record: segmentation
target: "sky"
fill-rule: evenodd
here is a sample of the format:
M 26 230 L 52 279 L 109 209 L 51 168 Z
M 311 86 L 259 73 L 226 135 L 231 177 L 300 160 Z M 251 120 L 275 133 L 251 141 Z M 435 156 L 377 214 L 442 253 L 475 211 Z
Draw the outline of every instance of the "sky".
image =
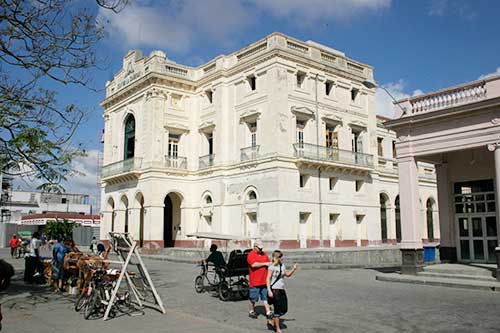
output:
M 396 99 L 425 93 L 500 72 L 500 1 L 486 0 L 422 0 L 418 1 L 392 0 L 165 0 L 131 0 L 119 14 L 95 7 L 98 20 L 105 28 L 106 36 L 97 47 L 102 69 L 92 70 L 93 85 L 101 89 L 121 67 L 123 56 L 131 49 L 142 49 L 144 56 L 157 49 L 163 50 L 169 58 L 181 64 L 198 66 L 221 54 L 229 54 L 273 32 L 278 31 L 304 41 L 313 40 L 344 52 L 351 58 L 373 66 L 376 82 L 390 91 Z M 96 176 L 100 132 L 103 127 L 102 112 L 99 102 L 104 98 L 104 91 L 95 92 L 81 87 L 58 87 L 61 102 L 75 102 L 91 111 L 90 115 L 74 136 L 74 144 L 82 143 L 88 153 L 87 157 L 75 161 L 75 167 L 85 174 L 74 177 L 65 187 L 68 192 L 97 193 Z M 376 95 L 378 115 L 392 116 L 391 98 L 379 88 Z

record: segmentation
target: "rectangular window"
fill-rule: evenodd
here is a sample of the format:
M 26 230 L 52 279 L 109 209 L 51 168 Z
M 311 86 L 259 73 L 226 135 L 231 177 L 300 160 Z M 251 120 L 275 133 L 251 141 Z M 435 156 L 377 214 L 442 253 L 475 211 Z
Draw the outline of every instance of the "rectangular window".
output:
M 249 126 L 251 143 L 251 147 L 255 148 L 257 145 L 257 123 L 253 123 L 249 124 Z
M 327 96 L 331 96 L 333 91 L 333 87 L 334 85 L 333 81 L 327 80 L 325 83 L 325 95 Z
M 297 143 L 302 144 L 304 143 L 304 134 L 305 122 L 303 121 L 297 120 L 296 125 L 296 135 Z
M 396 150 L 395 141 L 392 141 L 392 154 L 394 159 L 395 159 L 397 155 L 396 154 Z
M 177 135 L 169 134 L 168 154 L 169 157 L 177 158 L 178 156 L 178 145 L 180 137 L 181 136 Z
M 296 79 L 297 87 L 300 88 L 305 88 L 305 85 L 306 73 L 298 71 L 296 75 Z
M 360 180 L 356 180 L 355 183 L 355 188 L 356 192 L 360 192 L 363 186 L 364 182 L 365 181 Z
M 213 102 L 213 92 L 212 90 L 208 90 L 204 93 L 206 93 L 207 99 L 210 104 L 214 103 Z
M 362 153 L 363 151 L 362 143 L 362 139 L 359 132 L 352 131 L 352 151 L 354 152 L 358 152 Z
M 338 134 L 335 130 L 335 127 L 331 126 L 327 126 L 326 129 L 326 147 L 331 148 L 338 148 Z
M 383 138 L 377 138 L 377 142 L 378 156 L 381 157 L 383 156 Z
M 255 91 L 256 89 L 256 79 L 255 75 L 251 75 L 247 77 L 247 82 L 248 80 L 249 86 L 251 91 Z
M 334 177 L 330 177 L 329 180 L 329 187 L 330 191 L 333 191 L 334 190 L 338 180 L 338 178 Z
M 353 88 L 351 90 L 351 102 L 357 102 L 357 100 L 359 93 L 359 89 Z
M 206 134 L 206 135 L 208 143 L 208 154 L 211 155 L 213 154 L 213 133 L 211 132 L 209 133 Z
M 62 198 L 61 201 L 62 204 L 66 204 L 67 203 L 67 199 L 66 198 Z
M 306 187 L 309 176 L 304 174 L 300 174 L 299 179 L 299 186 L 300 188 L 304 188 Z

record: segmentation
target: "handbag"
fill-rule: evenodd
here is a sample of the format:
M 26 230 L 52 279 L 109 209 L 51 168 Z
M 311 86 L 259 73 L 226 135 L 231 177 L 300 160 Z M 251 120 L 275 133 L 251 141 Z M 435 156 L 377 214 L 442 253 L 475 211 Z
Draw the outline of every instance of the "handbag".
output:
M 282 273 L 282 264 L 280 264 L 279 269 L 279 273 L 278 275 L 274 281 L 270 286 L 271 291 L 272 289 L 272 288 L 281 277 Z M 270 304 L 270 305 L 274 303 L 274 298 L 276 297 L 268 297 L 268 304 Z

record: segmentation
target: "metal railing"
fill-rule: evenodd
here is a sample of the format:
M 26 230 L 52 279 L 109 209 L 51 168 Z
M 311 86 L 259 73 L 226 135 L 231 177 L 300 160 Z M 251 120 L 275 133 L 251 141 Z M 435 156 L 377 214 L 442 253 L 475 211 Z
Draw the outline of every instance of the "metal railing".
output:
M 334 162 L 365 167 L 373 168 L 373 157 L 372 155 L 333 148 L 304 143 L 297 143 L 293 145 L 295 157 L 304 158 L 328 162 Z
M 254 146 L 253 146 L 242 148 L 241 151 L 240 158 L 241 156 L 241 161 L 255 160 L 256 159 L 259 157 L 259 150 L 260 146 L 258 145 Z
M 103 166 L 101 174 L 101 178 L 106 178 L 115 175 L 125 173 L 136 170 L 140 170 L 142 163 L 142 158 L 131 158 L 116 162 Z
M 186 157 L 176 156 L 167 156 L 169 155 L 165 156 L 165 167 L 168 168 L 186 170 L 187 168 L 187 159 Z
M 215 162 L 215 154 L 211 154 L 207 155 L 199 157 L 199 169 L 205 169 L 213 166 Z

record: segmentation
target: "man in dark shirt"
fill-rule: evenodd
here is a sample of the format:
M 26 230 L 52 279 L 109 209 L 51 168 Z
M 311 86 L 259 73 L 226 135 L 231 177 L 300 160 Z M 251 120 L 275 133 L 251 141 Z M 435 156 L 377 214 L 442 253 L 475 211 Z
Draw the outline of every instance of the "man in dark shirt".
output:
M 212 244 L 210 248 L 210 255 L 205 259 L 206 263 L 210 262 L 213 263 L 216 268 L 225 267 L 226 263 L 223 256 L 221 252 L 216 249 L 218 248 L 216 244 Z

